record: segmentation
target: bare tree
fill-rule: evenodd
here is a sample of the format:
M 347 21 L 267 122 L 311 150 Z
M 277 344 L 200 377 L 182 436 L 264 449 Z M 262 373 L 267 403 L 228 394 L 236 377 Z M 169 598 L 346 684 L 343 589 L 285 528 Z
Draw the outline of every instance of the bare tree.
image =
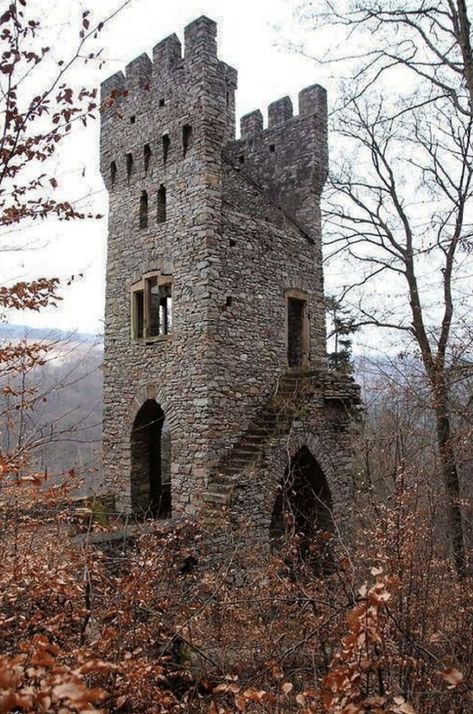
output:
M 87 217 L 65 196 L 56 197 L 61 189 L 51 161 L 64 139 L 79 125 L 85 125 L 97 115 L 96 89 L 73 84 L 71 71 L 84 62 L 100 61 L 101 52 L 94 43 L 106 23 L 132 1 L 118 0 L 116 10 L 106 18 L 94 21 L 89 10 L 81 11 L 79 28 L 70 27 L 71 39 L 67 53 L 63 58 L 58 58 L 45 41 L 44 27 L 32 0 L 12 0 L 1 5 L 0 18 L 0 235 L 17 238 L 17 231 L 40 220 L 51 219 L 66 221 Z M 17 440 L 10 450 L 8 444 L 2 443 L 0 454 L 0 477 L 12 476 L 16 479 L 24 467 L 33 442 L 42 444 L 47 438 L 43 424 L 40 437 L 34 440 L 27 428 L 34 407 L 41 403 L 41 390 L 30 383 L 33 371 L 47 362 L 48 345 L 38 342 L 11 340 L 0 345 L 0 389 L 10 408 L 1 413 L 2 422 L 8 426 L 11 413 L 15 416 Z M 9 311 L 40 310 L 58 302 L 59 281 L 52 276 L 0 287 L 0 316 Z M 50 430 L 58 431 L 58 426 L 50 424 Z
M 333 169 L 326 200 L 327 240 L 330 256 L 342 253 L 363 266 L 360 278 L 344 287 L 343 296 L 358 294 L 359 323 L 391 329 L 412 339 L 428 379 L 447 504 L 450 537 L 457 574 L 465 575 L 466 562 L 460 502 L 460 480 L 454 448 L 449 382 L 455 342 L 468 320 L 469 302 L 457 300 L 456 289 L 471 244 L 473 63 L 468 12 L 465 2 L 448 0 L 401 2 L 368 2 L 331 2 L 315 17 L 306 7 L 301 16 L 307 21 L 312 18 L 316 29 L 337 27 L 348 50 L 343 54 L 329 54 L 320 59 L 325 62 L 348 63 L 352 80 L 344 85 L 339 105 L 333 114 L 333 128 L 342 151 Z M 391 289 L 388 303 L 379 303 L 387 284 Z M 378 294 L 367 288 L 370 282 L 380 290 Z

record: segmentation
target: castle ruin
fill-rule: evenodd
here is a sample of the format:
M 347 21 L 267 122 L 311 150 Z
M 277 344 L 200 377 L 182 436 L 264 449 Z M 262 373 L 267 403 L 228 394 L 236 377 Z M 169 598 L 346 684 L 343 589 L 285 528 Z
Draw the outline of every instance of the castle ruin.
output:
M 185 28 L 183 53 L 177 35 L 168 36 L 153 49 L 152 61 L 146 53 L 102 83 L 101 170 L 110 198 L 105 321 L 104 453 L 106 485 L 123 511 L 160 518 L 189 514 L 213 523 L 226 517 L 252 538 L 277 539 L 286 528 L 285 505 L 290 502 L 295 526 L 309 533 L 313 527 L 330 528 L 334 518 L 344 519 L 349 513 L 352 491 L 350 464 L 350 410 L 358 400 L 358 390 L 350 377 L 327 370 L 320 216 L 320 195 L 328 172 L 326 91 L 316 84 L 301 90 L 296 115 L 288 96 L 269 105 L 267 128 L 259 110 L 241 119 L 241 138 L 235 140 L 235 96 L 238 72 L 217 58 L 216 23 L 202 16 Z

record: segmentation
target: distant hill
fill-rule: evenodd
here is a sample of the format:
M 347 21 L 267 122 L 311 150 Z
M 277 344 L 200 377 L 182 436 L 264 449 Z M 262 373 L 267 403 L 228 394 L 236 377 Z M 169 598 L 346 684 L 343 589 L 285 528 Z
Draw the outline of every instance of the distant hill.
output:
M 40 328 L 28 326 L 5 323 L 0 323 L 0 339 L 7 340 L 20 340 L 26 337 L 31 340 L 46 341 L 60 341 L 65 340 L 75 342 L 100 345 L 103 341 L 103 335 L 95 335 L 90 333 L 70 332 L 52 328 Z

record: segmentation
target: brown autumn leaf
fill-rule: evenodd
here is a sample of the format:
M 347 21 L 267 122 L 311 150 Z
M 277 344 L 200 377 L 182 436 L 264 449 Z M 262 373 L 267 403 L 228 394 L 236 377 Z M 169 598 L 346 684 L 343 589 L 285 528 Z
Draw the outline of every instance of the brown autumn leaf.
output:
M 447 688 L 455 688 L 464 680 L 464 676 L 462 672 L 455 668 L 450 668 L 441 672 L 441 675 L 444 680 L 450 686 Z
M 394 697 L 394 705 L 389 711 L 395 714 L 415 714 L 415 710 L 413 708 L 409 703 L 405 701 L 403 697 Z

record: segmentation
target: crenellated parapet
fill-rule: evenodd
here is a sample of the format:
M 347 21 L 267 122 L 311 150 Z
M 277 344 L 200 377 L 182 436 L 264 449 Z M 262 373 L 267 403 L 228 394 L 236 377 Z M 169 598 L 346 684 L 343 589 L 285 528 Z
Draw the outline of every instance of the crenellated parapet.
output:
M 262 111 L 256 110 L 242 117 L 240 125 L 241 138 L 228 144 L 224 150 L 225 156 L 243 175 L 250 179 L 291 216 L 311 232 L 318 233 L 317 198 L 320 194 L 327 176 L 328 164 L 327 133 L 327 101 L 325 89 L 318 85 L 312 85 L 302 90 L 298 95 L 299 112 L 295 115 L 290 97 L 286 96 L 271 103 L 267 110 L 268 121 L 265 128 Z
M 152 49 L 152 60 L 146 52 L 127 64 L 124 72 L 117 72 L 101 84 L 102 124 L 101 137 L 101 170 L 108 189 L 112 188 L 111 164 L 115 165 L 113 182 L 130 182 L 131 177 L 126 173 L 126 155 L 141 156 L 144 146 L 149 145 L 153 158 L 162 155 L 162 136 L 170 137 L 166 160 L 168 165 L 183 155 L 182 138 L 183 127 L 188 124 L 193 129 L 195 151 L 199 146 L 199 126 L 201 135 L 221 140 L 220 145 L 235 136 L 235 92 L 237 84 L 237 71 L 219 60 L 217 54 L 217 27 L 215 22 L 206 17 L 200 17 L 185 28 L 183 48 L 176 34 L 166 37 Z

